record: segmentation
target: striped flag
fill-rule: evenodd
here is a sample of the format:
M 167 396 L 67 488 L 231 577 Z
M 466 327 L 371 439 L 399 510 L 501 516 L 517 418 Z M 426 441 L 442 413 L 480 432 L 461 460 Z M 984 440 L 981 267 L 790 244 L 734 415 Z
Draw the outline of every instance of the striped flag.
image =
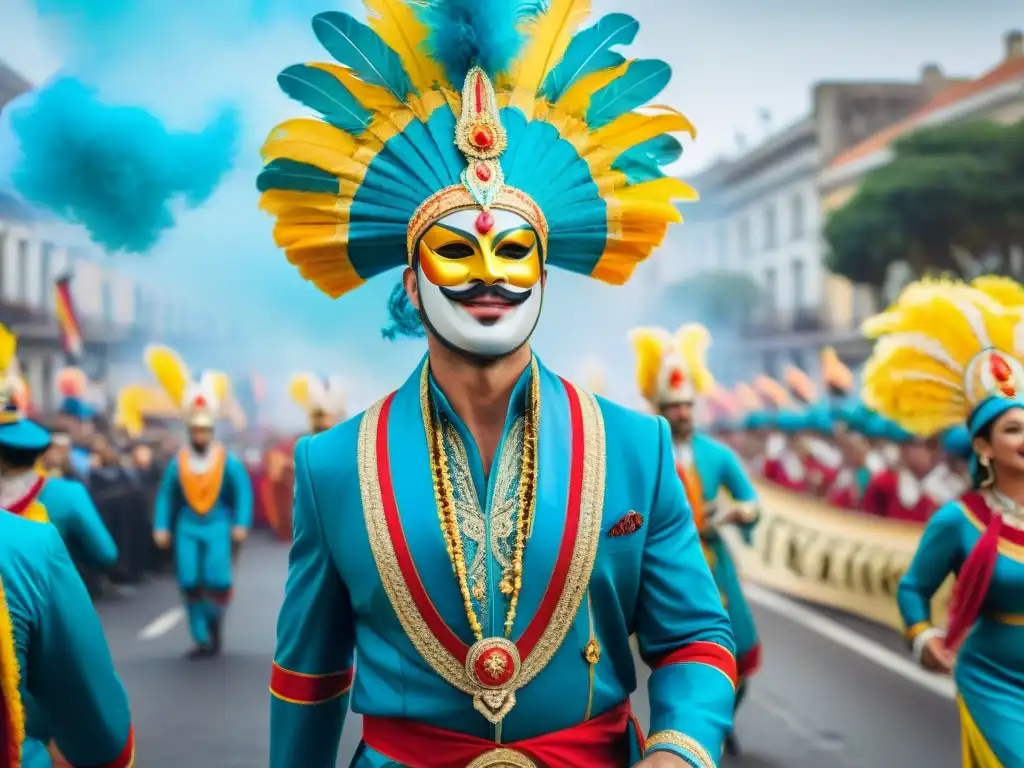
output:
M 84 343 L 80 323 L 75 307 L 71 290 L 72 273 L 65 273 L 56 279 L 54 284 L 55 296 L 55 309 L 58 323 L 62 346 L 69 363 L 76 363 L 82 358 Z

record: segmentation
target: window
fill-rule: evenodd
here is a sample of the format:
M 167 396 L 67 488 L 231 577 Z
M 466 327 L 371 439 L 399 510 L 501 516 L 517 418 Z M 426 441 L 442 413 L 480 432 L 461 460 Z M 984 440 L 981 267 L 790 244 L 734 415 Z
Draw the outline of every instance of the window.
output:
M 40 303 L 43 308 L 50 309 L 53 305 L 54 295 L 53 282 L 54 278 L 53 273 L 54 244 L 47 242 L 43 242 L 41 248 L 40 273 L 40 284 L 41 298 Z
M 767 308 L 772 309 L 776 308 L 777 294 L 777 274 L 775 268 L 767 268 L 764 273 L 764 279 L 765 301 Z
M 29 302 L 28 289 L 29 283 L 28 279 L 29 273 L 29 242 L 26 238 L 18 241 L 17 272 L 17 294 L 15 298 L 16 302 L 23 305 Z
M 805 216 L 804 201 L 802 196 L 798 194 L 791 199 L 791 214 L 790 227 L 791 239 L 799 239 L 804 236 L 805 224 Z
M 737 255 L 740 260 L 746 260 L 750 255 L 751 244 L 750 229 L 750 222 L 746 219 L 742 219 L 737 226 Z
M 793 298 L 793 308 L 798 311 L 804 309 L 806 305 L 805 282 L 805 264 L 801 259 L 795 259 L 791 265 L 792 292 Z
M 716 244 L 716 255 L 718 267 L 722 269 L 726 268 L 728 263 L 728 232 L 724 225 L 717 225 L 715 234 Z
M 764 250 L 769 251 L 774 249 L 777 244 L 777 215 L 775 205 L 770 205 L 765 209 L 764 222 L 764 237 L 763 244 Z

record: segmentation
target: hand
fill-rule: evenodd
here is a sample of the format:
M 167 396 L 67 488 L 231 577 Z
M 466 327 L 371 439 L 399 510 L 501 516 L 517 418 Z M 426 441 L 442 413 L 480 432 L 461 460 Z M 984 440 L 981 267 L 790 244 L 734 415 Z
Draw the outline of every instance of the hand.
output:
M 159 549 L 169 549 L 171 542 L 171 535 L 169 531 L 163 530 L 158 530 L 154 532 L 153 537 L 154 542 Z
M 744 520 L 744 516 L 742 511 L 734 508 L 723 514 L 714 520 L 716 526 L 736 525 L 741 524 Z
M 248 529 L 244 526 L 236 525 L 232 528 L 231 535 L 232 541 L 236 543 L 241 543 L 245 541 L 248 534 Z
M 636 764 L 633 768 L 690 768 L 690 764 L 685 760 L 677 755 L 668 751 L 662 750 L 653 753 Z
M 921 657 L 921 663 L 927 670 L 940 674 L 951 674 L 955 660 L 955 654 L 944 645 L 944 638 L 937 636 L 932 638 L 923 646 Z

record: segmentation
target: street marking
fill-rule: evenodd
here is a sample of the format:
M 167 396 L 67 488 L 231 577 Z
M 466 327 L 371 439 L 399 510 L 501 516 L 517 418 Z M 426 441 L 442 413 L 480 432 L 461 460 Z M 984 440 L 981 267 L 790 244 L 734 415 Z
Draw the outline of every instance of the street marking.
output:
M 184 619 L 184 612 L 182 608 L 176 607 L 166 611 L 155 619 L 140 631 L 139 636 L 139 640 L 153 640 L 166 634 Z
M 750 601 L 783 617 L 910 681 L 941 697 L 954 700 L 957 695 L 953 679 L 933 674 L 921 668 L 907 658 L 860 634 L 785 597 L 753 584 L 747 584 L 744 589 Z

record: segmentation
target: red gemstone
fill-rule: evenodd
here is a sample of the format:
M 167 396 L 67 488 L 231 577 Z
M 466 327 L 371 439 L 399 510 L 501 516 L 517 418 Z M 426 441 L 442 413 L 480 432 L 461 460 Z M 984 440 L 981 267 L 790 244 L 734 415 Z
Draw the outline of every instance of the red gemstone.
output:
M 203 408 L 207 406 L 207 403 L 205 397 L 200 395 L 195 398 L 194 402 L 194 406 L 198 408 Z
M 995 379 L 1000 382 L 1006 382 L 1011 380 L 1012 376 L 1012 371 L 1008 363 L 1000 355 L 993 353 L 990 357 L 990 369 Z
M 490 129 L 485 126 L 478 126 L 473 130 L 472 137 L 472 142 L 475 147 L 479 149 L 489 149 L 493 144 L 494 138 Z
M 478 232 L 483 235 L 488 233 L 494 228 L 494 217 L 486 210 L 480 212 L 475 222 L 475 226 Z
M 483 182 L 487 182 L 491 179 L 492 175 L 491 169 L 484 163 L 477 163 L 475 167 L 475 173 L 478 179 Z
M 480 683 L 489 687 L 499 687 L 511 680 L 515 673 L 514 660 L 507 650 L 500 648 L 494 648 L 481 654 L 474 664 L 474 673 Z
M 669 379 L 669 385 L 671 389 L 677 389 L 682 387 L 685 382 L 685 374 L 678 368 L 671 371 Z

